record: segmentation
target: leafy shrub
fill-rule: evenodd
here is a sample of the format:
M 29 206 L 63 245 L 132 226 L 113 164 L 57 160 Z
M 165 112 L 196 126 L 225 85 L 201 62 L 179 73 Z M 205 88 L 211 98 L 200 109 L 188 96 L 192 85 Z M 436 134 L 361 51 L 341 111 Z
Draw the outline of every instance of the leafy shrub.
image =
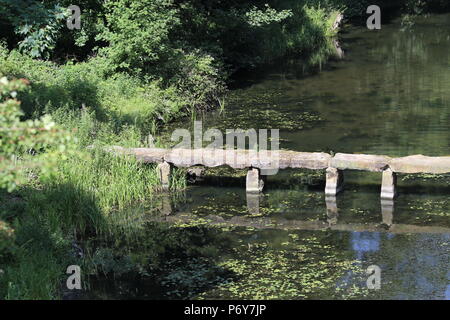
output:
M 3 264 L 11 255 L 13 251 L 15 237 L 14 233 L 14 229 L 13 229 L 5 222 L 1 220 L 0 221 L 0 262 Z M 0 278 L 2 276 L 1 272 L 0 274 Z
M 172 5 L 172 1 L 168 0 L 120 0 L 105 3 L 107 27 L 99 38 L 105 41 L 110 45 L 103 50 L 119 70 L 127 70 L 135 73 L 143 71 L 147 72 L 155 68 L 155 64 L 168 59 L 172 54 L 173 49 L 170 44 L 170 33 L 179 24 L 179 20 L 176 16 L 176 11 Z
M 280 22 L 288 18 L 293 16 L 292 10 L 285 10 L 277 11 L 269 6 L 268 4 L 265 4 L 265 10 L 258 9 L 257 7 L 253 7 L 253 8 L 245 13 L 246 18 L 248 23 L 252 26 L 257 27 L 261 27 L 261 26 L 270 24 L 274 22 Z
M 14 190 L 18 185 L 24 181 L 24 175 L 27 171 L 38 168 L 43 172 L 50 171 L 51 164 L 59 154 L 66 151 L 66 147 L 71 140 L 71 136 L 57 128 L 51 118 L 47 115 L 38 120 L 21 121 L 20 118 L 23 114 L 20 108 L 20 102 L 15 99 L 17 95 L 17 90 L 23 90 L 27 83 L 25 80 L 14 80 L 10 81 L 5 77 L 0 78 L 0 138 L 0 188 L 5 188 L 9 191 Z
M 180 94 L 187 99 L 189 105 L 202 109 L 207 109 L 213 104 L 217 103 L 218 98 L 225 92 L 225 84 L 221 67 L 214 58 L 210 55 L 202 53 L 197 50 L 189 53 L 182 53 L 175 59 L 174 59 L 168 68 L 173 70 L 173 74 L 167 83 L 176 87 Z
M 16 77 L 22 77 L 30 80 L 30 85 L 19 94 L 26 117 L 37 117 L 47 113 L 53 113 L 59 110 L 67 111 L 72 110 L 89 110 L 93 112 L 96 118 L 105 122 L 109 121 L 118 126 L 127 123 L 149 128 L 154 127 L 158 123 L 165 123 L 188 112 L 191 107 L 191 102 L 186 93 L 169 82 L 164 84 L 160 81 L 144 81 L 125 73 L 117 73 L 110 76 L 111 66 L 109 60 L 103 57 L 95 57 L 86 62 L 76 64 L 69 62 L 62 66 L 58 66 L 52 62 L 36 61 L 15 51 L 9 53 L 0 47 L 0 73 Z M 205 85 L 202 92 L 209 90 L 219 90 L 215 87 L 209 88 Z
M 68 15 L 67 10 L 57 4 L 50 8 L 39 2 L 26 0 L 2 0 L 2 13 L 10 22 L 14 26 L 16 34 L 22 37 L 18 44 L 19 50 L 35 58 L 43 57 L 47 58 L 50 56 L 50 52 L 54 49 L 61 30 L 64 25 L 64 21 Z

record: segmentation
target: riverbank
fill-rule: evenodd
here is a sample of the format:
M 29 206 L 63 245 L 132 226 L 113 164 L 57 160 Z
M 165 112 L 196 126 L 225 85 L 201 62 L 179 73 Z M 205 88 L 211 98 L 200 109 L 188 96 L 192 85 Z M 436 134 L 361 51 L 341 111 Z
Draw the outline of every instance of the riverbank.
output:
M 42 55 L 31 58 L 33 47 L 17 48 L 12 36 L 2 43 L 0 50 L 0 74 L 9 78 L 26 78 L 31 85 L 17 94 L 26 120 L 50 114 L 57 125 L 74 135 L 71 148 L 77 151 L 70 158 L 58 160 L 50 177 L 42 176 L 38 170 L 29 171 L 27 182 L 19 186 L 11 193 L 1 192 L 0 218 L 2 222 L 1 235 L 7 245 L 1 246 L 0 297 L 7 299 L 56 299 L 61 297 L 67 265 L 81 265 L 86 274 L 105 273 L 103 251 L 111 252 L 115 258 L 120 260 L 125 258 L 118 247 L 107 244 L 132 237 L 143 227 L 143 211 L 128 210 L 129 206 L 158 207 L 158 184 L 154 166 L 140 165 L 132 159 L 119 159 L 96 151 L 86 152 L 86 146 L 94 144 L 99 147 L 114 144 L 130 147 L 148 146 L 148 134 L 157 136 L 160 128 L 177 118 L 188 117 L 222 103 L 228 75 L 235 68 L 250 67 L 290 53 L 315 51 L 331 34 L 332 10 L 300 6 L 277 10 L 263 6 L 259 9 L 243 6 L 239 9 L 242 15 L 232 19 L 238 25 L 232 26 L 231 21 L 219 22 L 224 16 L 232 17 L 228 5 L 218 10 L 212 9 L 214 16 L 209 18 L 226 26 L 227 30 L 218 31 L 206 40 L 199 40 L 200 30 L 192 30 L 195 39 L 185 34 L 197 47 L 182 52 L 175 48 L 175 42 L 167 36 L 155 38 L 139 31 L 139 23 L 155 24 L 155 17 L 143 16 L 141 20 L 127 20 L 126 12 L 136 15 L 142 13 L 138 7 L 125 8 L 125 1 L 119 1 L 116 7 L 106 7 L 94 13 L 100 16 L 107 12 L 109 31 L 102 33 L 110 44 L 89 58 L 93 40 L 88 40 L 77 58 L 85 56 L 84 61 L 63 60 L 46 47 L 38 48 Z M 201 11 L 196 12 L 194 7 L 171 12 L 164 5 L 157 8 L 157 20 L 164 23 L 172 35 L 179 32 L 179 21 L 185 27 L 189 16 L 195 15 L 201 19 L 206 18 Z M 183 245 L 187 251 L 196 251 L 195 245 L 178 241 L 169 241 L 159 245 L 151 245 L 150 251 L 156 251 L 151 259 L 154 269 L 158 267 L 158 247 L 164 252 Z M 253 57 L 225 38 L 232 27 L 242 29 L 244 45 L 252 47 Z M 172 191 L 184 189 L 185 180 L 182 171 L 172 179 Z M 207 49 L 217 38 L 228 53 L 215 52 L 219 47 Z M 136 56 L 123 56 L 125 42 L 134 49 Z M 85 22 L 85 28 L 97 28 L 90 18 Z M 144 65 L 137 57 L 153 55 Z M 106 246 L 88 244 L 90 240 L 105 242 Z M 123 22 L 134 29 L 118 29 Z M 183 232 L 166 231 L 175 235 L 182 236 Z M 163 231 L 154 227 L 155 237 Z M 166 45 L 168 49 L 164 52 L 157 47 Z M 307 17 L 308 24 L 301 22 L 302 17 Z M 180 21 L 179 13 L 188 15 Z M 33 29 L 24 36 L 34 36 Z M 34 14 L 25 10 L 19 14 Z M 147 0 L 149 6 L 157 5 Z M 160 26 L 153 31 L 161 32 Z M 150 47 L 143 46 L 151 41 Z M 59 43 L 55 43 L 57 52 Z
M 178 268 L 185 258 L 193 262 L 194 273 L 209 269 L 200 267 L 211 264 L 202 258 L 212 256 L 226 248 L 228 235 L 211 228 L 184 229 L 149 223 L 144 219 L 147 212 L 164 203 L 158 196 L 155 167 L 139 165 L 132 159 L 118 159 L 97 151 L 87 152 L 84 147 L 92 144 L 131 147 L 148 146 L 148 133 L 156 136 L 164 126 L 175 119 L 191 117 L 213 105 L 221 104 L 229 74 L 240 68 L 248 68 L 291 54 L 313 54 L 326 46 L 325 40 L 333 35 L 330 28 L 336 8 L 303 7 L 304 2 L 291 9 L 298 13 L 290 20 L 289 6 L 281 6 L 274 11 L 267 7 L 247 8 L 237 19 L 227 20 L 237 24 L 219 24 L 226 30 L 204 30 L 205 18 L 212 9 L 206 7 L 194 25 L 185 26 L 197 9 L 195 3 L 182 12 L 186 20 L 176 29 L 177 39 L 163 37 L 148 47 L 140 46 L 160 31 L 179 25 L 179 14 L 169 10 L 160 12 L 154 33 L 138 33 L 152 17 L 145 17 L 141 25 L 126 20 L 126 14 L 139 14 L 139 7 L 131 8 L 121 16 L 127 1 L 119 1 L 119 6 L 106 8 L 111 16 L 107 52 L 85 59 L 78 57 L 83 62 L 35 60 L 14 48 L 2 46 L 0 57 L 0 73 L 9 77 L 24 77 L 31 82 L 29 88 L 17 94 L 28 119 L 49 113 L 61 128 L 75 129 L 73 147 L 77 152 L 75 157 L 58 161 L 50 177 L 41 176 L 38 171 L 31 171 L 25 184 L 21 185 L 12 193 L 1 192 L 0 218 L 1 240 L 7 246 L 0 246 L 1 253 L 0 297 L 8 299 L 57 299 L 63 297 L 67 265 L 81 265 L 87 278 L 97 275 L 151 278 L 163 270 L 168 258 Z M 305 113 L 306 120 L 277 119 L 288 129 L 318 119 Z M 181 170 L 173 179 L 173 192 L 185 188 L 183 174 Z M 227 7 L 217 11 L 214 22 L 233 17 Z M 242 41 L 236 44 L 229 36 L 241 28 L 244 32 Z M 181 37 L 195 47 L 174 47 Z M 342 259 L 330 261 L 331 267 L 336 261 L 349 266 L 352 261 Z M 301 248 L 317 241 L 314 237 L 299 244 Z M 238 264 L 224 264 L 220 266 L 227 269 L 240 268 Z M 263 297 L 274 297 L 274 288 L 270 288 Z M 133 28 L 116 31 L 128 23 Z M 131 54 L 126 46 L 136 36 L 136 41 L 130 44 Z M 295 291 L 282 297 L 291 297 L 299 292 Z M 199 36 L 206 35 L 207 41 L 200 41 Z M 225 277 L 226 272 L 221 269 L 217 272 Z M 159 51 L 161 46 L 167 46 L 167 51 Z M 266 265 L 277 259 L 271 256 Z M 169 277 L 167 284 L 177 283 Z M 244 29 L 241 19 L 246 16 Z M 188 282 L 184 291 L 190 291 Z M 251 297 L 247 291 L 242 297 Z M 186 33 L 179 31 L 188 26 Z M 148 60 L 140 61 L 142 55 Z M 157 140 L 156 145 L 165 146 Z M 90 285 L 87 280 L 82 287 Z M 250 269 L 240 273 L 248 274 Z

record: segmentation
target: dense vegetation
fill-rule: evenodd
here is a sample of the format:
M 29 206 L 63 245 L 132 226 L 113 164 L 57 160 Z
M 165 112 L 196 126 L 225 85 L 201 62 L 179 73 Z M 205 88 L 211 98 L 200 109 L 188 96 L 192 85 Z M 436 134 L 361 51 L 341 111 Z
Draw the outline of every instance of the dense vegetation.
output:
M 58 298 L 65 269 L 69 264 L 89 265 L 93 270 L 94 260 L 72 254 L 80 240 L 102 235 L 107 243 L 120 241 L 138 228 L 137 213 L 126 209 L 132 204 L 154 205 L 158 189 L 155 167 L 140 165 L 131 159 L 111 157 L 95 148 L 89 151 L 86 147 L 93 144 L 99 147 L 106 145 L 143 146 L 149 133 L 157 134 L 160 128 L 172 120 L 212 108 L 222 103 L 232 74 L 239 70 L 253 68 L 289 55 L 306 56 L 326 47 L 330 38 L 336 34 L 332 26 L 339 12 L 356 21 L 365 17 L 366 1 L 326 0 L 295 0 L 251 1 L 153 0 L 77 1 L 82 11 L 81 29 L 68 30 L 66 20 L 70 15 L 66 8 L 73 3 L 68 0 L 0 0 L 0 121 L 0 189 L 0 298 Z M 394 11 L 415 14 L 450 7 L 445 0 L 411 1 L 384 1 Z M 169 234 L 174 243 L 147 244 L 156 252 L 152 262 L 157 269 L 157 252 L 164 252 L 163 246 L 181 248 L 180 234 Z M 182 189 L 184 181 L 175 176 L 171 188 Z M 156 236 L 168 232 L 159 230 Z

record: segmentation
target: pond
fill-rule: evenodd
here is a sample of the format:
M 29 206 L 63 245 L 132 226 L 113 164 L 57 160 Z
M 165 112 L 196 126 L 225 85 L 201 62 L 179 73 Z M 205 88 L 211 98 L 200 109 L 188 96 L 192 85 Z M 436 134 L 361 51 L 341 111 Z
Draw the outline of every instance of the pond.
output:
M 335 199 L 324 199 L 324 173 L 304 170 L 282 170 L 277 175 L 268 177 L 264 192 L 259 196 L 248 196 L 245 192 L 245 173 L 220 168 L 208 171 L 202 180 L 189 185 L 185 193 L 176 197 L 162 196 L 159 206 L 147 213 L 149 222 L 142 236 L 153 238 L 147 242 L 170 241 L 185 241 L 170 252 L 146 253 L 141 264 L 145 266 L 153 256 L 164 257 L 161 268 L 122 278 L 92 279 L 89 294 L 91 298 L 219 299 L 450 299 L 450 175 L 403 175 L 399 177 L 399 197 L 394 201 L 381 202 L 379 195 L 381 175 L 364 172 L 346 172 L 346 190 Z M 288 150 L 380 154 L 399 156 L 422 154 L 432 156 L 450 155 L 450 15 L 432 15 L 418 18 L 413 25 L 403 26 L 398 19 L 375 31 L 353 26 L 346 27 L 338 39 L 344 53 L 313 65 L 294 59 L 262 68 L 240 78 L 227 101 L 225 109 L 197 116 L 205 128 L 231 129 L 235 128 L 280 129 L 280 147 Z M 367 268 L 374 265 L 380 269 L 380 289 L 367 288 Z M 152 247 L 139 245 L 124 251 L 136 256 Z M 191 125 L 176 123 L 174 127 Z

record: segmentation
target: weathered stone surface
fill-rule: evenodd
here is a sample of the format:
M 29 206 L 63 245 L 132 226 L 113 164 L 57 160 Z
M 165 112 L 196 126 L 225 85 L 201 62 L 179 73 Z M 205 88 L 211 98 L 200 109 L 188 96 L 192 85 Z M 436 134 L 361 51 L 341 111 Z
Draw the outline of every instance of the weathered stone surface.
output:
M 173 213 L 173 210 L 171 200 L 169 194 L 165 194 L 161 199 L 160 207 L 159 209 L 162 215 L 169 215 Z
M 208 149 L 204 148 L 202 149 L 173 149 L 164 155 L 164 160 L 168 162 L 172 163 L 176 166 L 186 167 L 198 165 L 202 165 L 206 167 L 214 167 L 226 165 L 230 166 L 231 168 L 240 169 L 253 167 L 263 169 L 278 168 L 278 153 L 269 151 L 258 152 L 251 150 L 236 150 Z
M 157 167 L 158 171 L 159 179 L 163 190 L 168 190 L 169 188 L 170 182 L 171 166 L 170 164 L 166 162 L 161 162 L 163 163 L 159 163 Z
M 394 205 L 394 200 L 392 199 L 381 199 L 382 220 L 382 223 L 390 227 L 393 223 Z
M 226 150 L 218 149 L 202 149 L 202 164 L 206 167 L 213 167 L 222 166 L 226 164 Z
M 257 168 L 266 170 L 283 168 L 283 164 L 279 162 L 283 154 L 283 151 L 275 150 L 262 150 L 258 152 L 251 152 L 250 158 L 251 166 Z M 287 161 L 290 162 L 290 159 Z
M 396 184 L 397 178 L 395 173 L 389 168 L 385 170 L 384 170 L 382 174 L 381 196 L 382 199 L 391 199 L 395 198 L 396 194 Z
M 332 30 L 337 30 L 340 26 L 341 25 L 344 18 L 343 14 L 342 13 L 338 13 L 332 25 Z
M 358 154 L 348 154 L 338 153 L 333 157 L 326 153 L 318 153 L 298 152 L 281 150 L 277 151 L 263 151 L 208 149 L 172 149 L 150 148 L 124 148 L 118 146 L 106 147 L 105 151 L 121 154 L 135 155 L 141 161 L 151 163 L 170 162 L 176 166 L 187 167 L 197 165 L 202 165 L 209 167 L 228 165 L 234 168 L 247 168 L 252 167 L 261 168 L 274 168 L 277 164 L 280 169 L 289 168 L 325 169 L 331 167 L 341 170 L 360 170 L 381 172 L 389 166 L 394 172 L 405 173 L 450 173 L 450 156 L 444 157 L 429 157 L 421 155 L 417 155 L 399 158 L 392 158 L 385 156 Z
M 289 168 L 291 165 L 291 160 L 293 152 L 291 151 L 279 150 L 278 153 L 278 168 L 281 169 Z
M 201 156 L 198 160 L 199 154 L 195 155 L 193 149 L 188 149 L 176 148 L 174 149 L 170 149 L 164 156 L 164 161 L 165 161 L 172 164 L 177 167 L 188 167 L 196 165 L 202 165 Z
M 326 181 L 325 194 L 328 195 L 333 196 L 339 193 L 343 188 L 343 184 L 344 180 L 342 171 L 335 168 L 327 168 L 326 173 Z
M 128 150 L 129 154 L 134 154 L 138 160 L 142 161 L 146 163 L 160 163 L 164 161 L 164 156 L 168 153 L 168 149 L 156 148 L 135 148 Z
M 233 168 L 238 169 L 249 167 L 251 167 L 252 158 L 252 154 L 245 150 L 234 150 L 212 149 L 186 149 L 176 148 L 178 149 L 173 149 L 164 156 L 164 160 L 173 164 L 178 167 L 188 167 L 198 165 L 202 165 L 206 167 L 214 167 L 228 165 Z
M 258 192 L 262 190 L 264 183 L 260 175 L 276 174 L 278 169 L 289 168 L 327 169 L 325 194 L 330 195 L 335 195 L 343 189 L 343 170 L 359 170 L 379 172 L 383 172 L 381 191 L 381 198 L 393 199 L 396 194 L 396 173 L 428 173 L 435 174 L 450 173 L 450 156 L 444 157 L 429 157 L 420 155 L 398 158 L 392 158 L 385 156 L 358 154 L 348 154 L 338 153 L 333 157 L 326 153 L 311 153 L 280 150 L 268 151 L 208 149 L 172 149 L 150 148 L 125 148 L 117 146 L 104 148 L 105 151 L 120 155 L 123 154 L 136 156 L 138 160 L 149 163 L 159 163 L 158 167 L 163 188 L 168 190 L 171 165 L 179 167 L 192 167 L 198 165 L 208 167 L 214 167 L 226 165 L 236 169 L 250 168 L 247 178 L 247 192 Z
M 248 171 L 246 178 L 246 191 L 252 193 L 258 193 L 262 191 L 264 186 L 264 182 L 261 178 L 260 174 L 259 169 L 255 168 L 253 168 Z
M 313 153 L 271 150 L 266 151 L 240 150 L 206 149 L 173 149 L 164 154 L 164 160 L 178 166 L 187 167 L 197 165 L 203 165 L 207 167 L 213 167 L 227 165 L 233 168 L 238 169 L 248 168 L 252 167 L 262 169 L 304 168 L 313 169 L 326 169 L 331 158 L 330 154 L 324 153 Z
M 325 169 L 329 167 L 329 163 L 332 157 L 326 153 L 318 153 L 296 152 L 292 152 L 291 150 L 290 155 L 291 162 L 290 165 L 291 168 L 296 168 L 319 169 Z
M 387 168 L 391 159 L 390 157 L 384 156 L 375 155 L 357 154 L 350 154 L 338 153 L 330 160 L 330 166 L 342 170 L 360 170 L 369 171 L 380 172 Z
M 450 173 L 450 156 L 442 157 L 431 157 L 420 155 L 415 155 L 399 158 L 393 158 L 389 163 L 390 168 L 395 172 L 400 173 L 428 173 L 435 174 Z
M 225 159 L 226 165 L 227 165 L 233 168 L 239 169 L 248 168 L 252 166 L 252 162 L 255 162 L 257 157 L 257 152 L 255 151 L 243 150 L 225 150 Z

